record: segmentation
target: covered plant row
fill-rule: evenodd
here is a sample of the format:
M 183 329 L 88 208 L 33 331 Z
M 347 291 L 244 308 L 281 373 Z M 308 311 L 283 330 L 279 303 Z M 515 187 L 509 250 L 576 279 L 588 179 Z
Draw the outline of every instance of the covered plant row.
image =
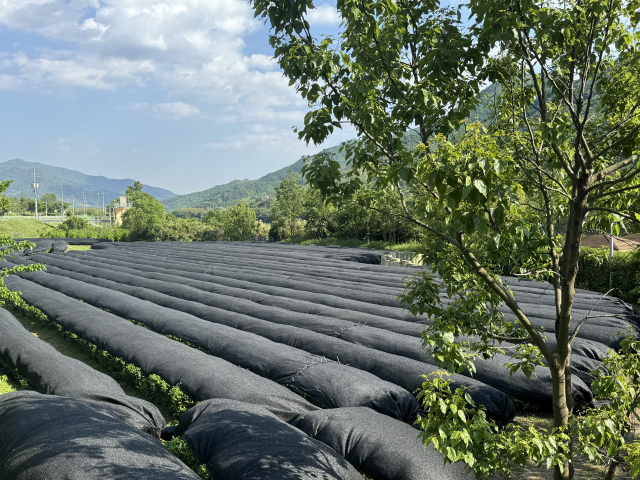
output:
M 62 253 L 40 247 L 5 259 L 3 267 L 35 263 L 45 264 L 46 270 L 7 277 L 6 286 L 63 328 L 100 349 L 180 389 L 198 405 L 182 415 L 178 427 L 168 427 L 154 405 L 126 395 L 113 380 L 72 359 L 67 359 L 27 332 L 9 313 L 0 311 L 2 338 L 0 358 L 23 374 L 40 394 L 20 392 L 0 396 L 0 425 L 11 424 L 14 432 L 25 432 L 41 424 L 42 436 L 27 440 L 19 434 L 0 453 L 0 469 L 13 464 L 15 472 L 5 478 L 21 478 L 20 469 L 33 469 L 33 460 L 18 453 L 48 445 L 39 467 L 53 479 L 57 459 L 68 454 L 48 441 L 68 418 L 82 418 L 77 431 L 68 432 L 74 439 L 93 438 L 112 453 L 95 458 L 79 450 L 67 468 L 105 469 L 103 478 L 135 478 L 150 461 L 161 476 L 192 478 L 191 472 L 146 434 L 182 437 L 197 458 L 215 478 L 359 478 L 358 471 L 374 479 L 414 480 L 473 478 L 458 465 L 444 466 L 441 454 L 423 446 L 412 424 L 422 412 L 415 395 L 426 375 L 439 369 L 421 342 L 421 329 L 433 319 L 410 314 L 397 300 L 412 270 L 379 265 L 381 251 L 259 243 L 93 243 L 91 251 Z M 599 368 L 609 349 L 617 349 L 628 334 L 638 335 L 638 317 L 626 303 L 587 291 L 577 291 L 574 314 L 593 317 L 581 329 L 572 351 L 573 396 L 578 406 L 588 407 L 593 401 L 591 372 Z M 451 377 L 454 386 L 466 386 L 475 403 L 484 407 L 489 417 L 504 426 L 516 415 L 512 398 L 550 409 L 552 394 L 548 370 L 540 365 L 529 379 L 519 370 L 511 376 L 504 365 L 510 362 L 513 349 L 505 348 L 504 354 L 476 362 L 476 373 L 465 371 Z M 552 292 L 547 283 L 504 279 L 529 318 L 553 337 L 555 315 Z M 125 440 L 134 446 L 126 456 L 117 454 Z M 61 413 L 56 422 L 44 420 L 53 409 Z

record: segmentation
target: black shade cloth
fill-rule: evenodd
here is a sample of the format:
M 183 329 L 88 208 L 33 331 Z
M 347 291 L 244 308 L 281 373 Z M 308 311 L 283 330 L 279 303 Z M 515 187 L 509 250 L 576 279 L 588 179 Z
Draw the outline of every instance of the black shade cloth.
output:
M 160 412 L 152 403 L 133 397 L 127 396 L 117 382 L 107 375 L 97 371 L 80 361 L 63 355 L 50 345 L 30 333 L 6 310 L 0 309 L 0 358 L 17 369 L 38 392 L 53 395 L 92 400 L 109 409 L 128 424 L 156 436 L 166 424 Z
M 295 348 L 273 342 L 257 335 L 206 321 L 185 313 L 160 306 L 110 289 L 44 272 L 25 273 L 20 276 L 38 284 L 98 307 L 108 309 L 122 317 L 140 322 L 154 331 L 166 335 L 172 335 L 203 349 L 216 356 L 284 385 L 293 390 L 309 397 L 329 408 L 348 406 L 368 406 L 380 412 L 402 420 L 412 422 L 420 411 L 419 403 L 411 393 L 392 383 L 381 380 L 373 374 L 316 356 Z M 49 267 L 53 273 L 60 271 L 55 267 Z
M 261 302 L 268 301 L 271 306 L 284 306 L 279 300 L 283 297 L 296 300 L 302 300 L 307 313 L 328 313 L 319 309 L 311 309 L 307 306 L 312 303 L 334 307 L 331 311 L 331 315 L 338 318 L 362 322 L 370 325 L 377 319 L 406 319 L 416 322 L 416 318 L 403 309 L 395 307 L 382 306 L 336 296 L 336 289 L 316 285 L 314 291 L 297 290 L 301 283 L 278 276 L 256 275 L 235 269 L 215 268 L 207 273 L 192 264 L 174 261 L 169 263 L 166 259 L 128 254 L 119 249 L 103 254 L 98 258 L 103 265 L 124 266 L 144 272 L 164 273 L 185 278 L 175 281 L 208 291 L 222 292 L 218 285 L 235 288 L 228 290 L 230 295 L 238 291 L 265 293 L 269 296 L 255 298 Z M 572 353 L 601 361 L 607 356 L 608 347 L 602 343 L 577 337 L 572 344 Z M 414 323 L 413 329 L 394 330 L 400 333 L 416 336 L 421 336 L 422 323 Z M 555 338 L 549 334 L 546 339 L 551 347 L 555 349 Z M 81 261 L 87 260 L 85 255 L 76 257 Z
M 273 322 L 302 327 L 325 335 L 336 336 L 343 340 L 384 352 L 435 365 L 433 359 L 425 354 L 418 338 L 329 317 L 306 314 L 294 313 L 283 308 L 267 306 L 250 300 L 203 291 L 187 285 L 178 285 L 170 279 L 175 278 L 165 274 L 138 272 L 145 277 L 136 275 L 137 271 L 126 267 L 119 267 L 114 270 L 99 268 L 99 263 L 88 260 L 76 263 L 49 256 L 36 257 L 48 263 L 84 273 L 100 279 L 109 279 L 118 283 L 140 287 L 191 301 Z M 480 359 L 475 361 L 476 370 L 475 379 L 525 401 L 540 404 L 550 408 L 552 404 L 552 396 L 550 372 L 542 367 L 536 367 L 535 375 L 528 379 L 520 370 L 511 376 L 504 366 L 511 359 L 502 355 L 486 360 Z M 590 404 L 593 398 L 591 391 L 581 380 L 577 379 L 572 383 L 573 395 L 577 405 L 582 406 Z M 38 278 L 43 276 L 36 273 L 23 275 L 27 278 Z M 409 324 L 398 320 L 387 320 L 390 324 L 395 322 L 405 326 Z M 86 283 L 95 281 L 85 277 Z M 467 371 L 463 373 L 470 378 L 471 373 Z M 164 280 L 157 280 L 152 277 L 158 277 Z M 63 282 L 55 282 L 62 286 Z
M 463 464 L 445 465 L 441 454 L 433 450 L 433 445 L 425 447 L 418 438 L 418 431 L 412 427 L 379 414 L 370 409 L 354 407 L 319 411 L 302 414 L 291 422 L 308 435 L 329 445 L 359 470 L 375 479 L 386 480 L 452 480 L 475 479 L 473 473 L 465 472 Z
M 0 446 L 0 472 L 3 480 L 49 480 L 72 479 L 113 480 L 153 479 L 158 480 L 198 480 L 198 476 L 168 451 L 158 440 L 130 426 L 108 409 L 93 402 L 41 394 L 32 391 L 9 392 L 0 396 L 0 424 L 2 431 Z
M 69 277 L 114 289 L 163 306 L 190 314 L 211 322 L 220 323 L 236 328 L 254 333 L 279 343 L 283 343 L 316 355 L 320 355 L 371 373 L 384 380 L 394 383 L 411 392 L 421 387 L 424 380 L 422 376 L 437 371 L 437 367 L 404 357 L 374 350 L 360 345 L 352 344 L 336 338 L 288 325 L 279 325 L 263 320 L 211 307 L 199 303 L 184 300 L 144 288 L 118 284 L 113 282 L 109 283 L 102 279 L 68 271 L 57 272 Z M 503 393 L 476 380 L 455 374 L 452 378 L 454 386 L 464 385 L 468 387 L 475 402 L 486 407 L 490 417 L 500 424 L 508 423 L 515 416 L 515 409 L 509 398 Z M 69 262 L 65 267 L 83 271 L 88 268 L 74 262 Z M 56 260 L 55 264 L 65 264 Z
M 263 406 L 286 421 L 298 413 L 318 409 L 311 404 L 286 388 L 230 363 L 175 341 L 92 306 L 20 278 L 13 276 L 6 279 L 6 286 L 13 291 L 20 291 L 26 302 L 39 309 L 53 321 L 103 350 L 139 367 L 145 375 L 156 374 L 171 385 L 178 385 L 187 395 L 198 401 L 213 398 L 223 398 L 234 399 Z
M 201 464 L 205 464 L 214 479 L 237 480 L 249 479 L 256 480 L 357 480 L 363 478 L 346 460 L 325 444 L 311 438 L 259 406 L 228 400 L 207 400 L 200 403 L 182 415 L 177 430 Z

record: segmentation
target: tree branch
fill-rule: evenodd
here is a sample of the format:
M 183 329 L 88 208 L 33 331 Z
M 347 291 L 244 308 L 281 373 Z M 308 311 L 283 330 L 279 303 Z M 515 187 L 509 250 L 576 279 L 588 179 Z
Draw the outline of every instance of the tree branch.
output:
M 591 201 L 595 201 L 601 198 L 608 196 L 617 194 L 636 189 L 640 189 L 640 184 L 636 185 L 635 185 L 615 190 L 610 191 L 600 194 L 596 195 L 591 198 Z
M 634 217 L 628 216 L 630 215 L 625 214 L 613 209 L 602 207 L 589 207 L 585 210 L 588 212 L 593 211 L 603 211 L 614 214 L 634 222 L 635 222 L 639 221 Z

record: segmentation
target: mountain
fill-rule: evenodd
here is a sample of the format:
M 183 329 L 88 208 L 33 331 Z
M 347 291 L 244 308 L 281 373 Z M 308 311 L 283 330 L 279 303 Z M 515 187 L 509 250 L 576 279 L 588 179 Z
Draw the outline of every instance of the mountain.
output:
M 115 198 L 125 193 L 127 186 L 133 184 L 134 179 L 112 179 L 102 176 L 87 175 L 78 171 L 44 164 L 36 162 L 28 162 L 21 159 L 14 159 L 0 163 L 0 180 L 14 180 L 5 193 L 10 196 L 20 196 L 23 190 L 26 197 L 33 197 L 33 191 L 31 187 L 34 167 L 39 176 L 38 181 L 40 187 L 38 191 L 39 196 L 49 193 L 54 193 L 59 199 L 61 195 L 61 183 L 64 187 L 64 194 L 65 202 L 74 196 L 77 203 L 82 201 L 84 190 L 88 205 L 95 205 L 98 200 L 98 193 L 104 193 L 104 200 L 106 204 Z M 161 200 L 177 196 L 173 192 L 160 188 L 144 185 L 144 191 Z M 100 205 L 102 205 L 102 195 L 100 195 Z
M 289 170 L 299 173 L 304 164 L 304 157 L 294 163 L 255 180 L 235 180 L 229 183 L 215 186 L 209 189 L 188 194 L 175 196 L 162 202 L 166 210 L 170 211 L 182 208 L 213 208 L 233 205 L 240 200 L 258 201 L 265 195 L 274 195 L 274 189 L 287 174 Z M 322 151 L 332 154 L 334 159 L 345 165 L 345 152 L 339 153 L 339 146 L 335 146 Z

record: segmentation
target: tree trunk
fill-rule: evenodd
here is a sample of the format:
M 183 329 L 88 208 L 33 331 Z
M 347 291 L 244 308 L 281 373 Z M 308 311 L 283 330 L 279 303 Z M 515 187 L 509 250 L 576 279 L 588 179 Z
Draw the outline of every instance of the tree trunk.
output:
M 575 280 L 578 272 L 580 255 L 580 241 L 588 206 L 587 197 L 585 193 L 589 180 L 588 175 L 579 178 L 573 189 L 573 199 L 570 203 L 570 211 L 565 236 L 560 273 L 562 287 L 559 298 L 555 300 L 561 304 L 556 306 L 557 315 L 555 327 L 556 333 L 557 347 L 550 364 L 553 386 L 553 397 L 554 427 L 568 425 L 569 416 L 572 412 L 574 405 L 570 368 L 570 362 L 571 346 L 569 342 L 572 332 L 572 307 L 575 295 Z M 571 480 L 573 476 L 573 468 L 567 461 L 562 471 L 556 466 L 554 470 L 554 480 Z
M 554 354 L 553 362 L 550 362 L 549 367 L 551 372 L 553 389 L 553 398 L 554 428 L 568 426 L 570 411 L 567 400 L 567 391 L 571 398 L 570 381 L 567 389 L 567 379 L 565 375 L 565 366 L 568 361 L 568 356 L 564 358 L 557 354 Z M 554 468 L 554 480 L 571 480 L 573 477 L 573 469 L 570 468 L 569 462 L 565 462 L 561 471 L 560 467 L 556 465 Z

